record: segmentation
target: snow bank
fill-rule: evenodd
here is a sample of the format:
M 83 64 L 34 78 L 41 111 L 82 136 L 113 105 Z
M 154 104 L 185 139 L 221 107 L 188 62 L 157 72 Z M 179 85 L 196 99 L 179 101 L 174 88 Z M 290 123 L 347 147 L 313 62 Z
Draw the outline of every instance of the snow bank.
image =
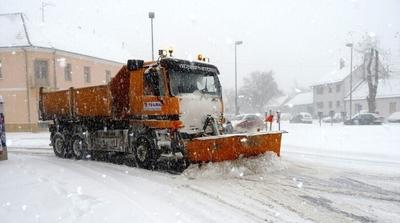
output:
M 260 155 L 256 157 L 244 158 L 236 159 L 238 160 L 220 162 L 216 163 L 209 163 L 201 165 L 192 165 L 184 171 L 183 175 L 192 178 L 234 178 L 247 176 L 254 175 L 266 175 L 270 173 L 286 169 L 286 166 L 276 154 L 272 152 L 267 152 L 267 153 Z
M 35 133 L 25 132 L 20 132 L 18 133 L 6 133 L 7 145 L 8 147 L 13 148 L 51 148 L 50 143 L 50 133 L 48 132 Z

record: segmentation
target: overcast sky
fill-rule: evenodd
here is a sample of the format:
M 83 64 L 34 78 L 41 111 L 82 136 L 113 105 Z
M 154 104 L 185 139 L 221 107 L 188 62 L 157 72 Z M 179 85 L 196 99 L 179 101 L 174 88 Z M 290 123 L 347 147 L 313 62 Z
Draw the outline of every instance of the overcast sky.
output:
M 234 88 L 234 40 L 243 40 L 243 45 L 238 46 L 238 66 L 239 86 L 243 77 L 256 70 L 264 71 L 273 70 L 279 85 L 287 92 L 296 82 L 301 86 L 307 86 L 338 67 L 340 57 L 349 60 L 349 49 L 345 47 L 345 43 L 351 41 L 358 42 L 364 33 L 370 33 L 377 36 L 386 55 L 384 59 L 389 66 L 400 65 L 400 0 L 311 0 L 243 1 L 219 0 L 183 1 L 157 1 L 153 0 L 139 1 L 126 0 L 122 1 L 114 0 L 97 1 L 93 0 L 45 0 L 53 5 L 45 7 L 46 24 L 62 33 L 67 27 L 91 33 L 94 42 L 96 37 L 111 44 L 117 49 L 123 49 L 130 52 L 122 57 L 123 61 L 129 57 L 151 59 L 151 52 L 149 11 L 154 11 L 155 49 L 173 47 L 177 58 L 194 59 L 198 53 L 204 54 L 220 69 L 222 84 L 227 88 Z M 0 0 L 0 13 L 23 12 L 31 22 L 41 23 L 41 0 Z M 102 55 L 93 56 L 106 57 Z

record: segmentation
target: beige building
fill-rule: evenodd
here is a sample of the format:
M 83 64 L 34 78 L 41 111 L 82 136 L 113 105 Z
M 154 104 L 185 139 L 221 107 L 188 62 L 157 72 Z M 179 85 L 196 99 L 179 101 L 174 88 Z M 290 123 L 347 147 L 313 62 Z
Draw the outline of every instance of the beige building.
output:
M 122 63 L 95 57 L 52 47 L 35 45 L 35 41 L 30 38 L 23 15 L 18 13 L 12 14 L 0 15 L 0 26 L 3 30 L 0 39 L 0 97 L 3 97 L 5 106 L 6 131 L 37 131 L 48 126 L 38 121 L 38 96 L 39 88 L 43 86 L 50 90 L 65 89 L 71 87 L 79 87 L 103 84 L 107 83 L 118 71 L 121 67 Z

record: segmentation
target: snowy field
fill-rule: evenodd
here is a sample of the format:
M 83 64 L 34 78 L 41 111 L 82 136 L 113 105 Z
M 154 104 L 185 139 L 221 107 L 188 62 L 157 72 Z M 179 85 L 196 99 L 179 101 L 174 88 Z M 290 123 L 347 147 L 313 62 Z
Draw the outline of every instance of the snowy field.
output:
M 7 135 L 9 150 L 9 161 L 0 162 L 0 222 L 400 222 L 400 125 L 364 126 L 349 126 L 325 124 L 321 127 L 316 125 L 282 123 L 282 128 L 290 132 L 283 136 L 282 154 L 280 158 L 270 154 L 250 159 L 204 165 L 200 168 L 191 165 L 181 176 L 101 162 L 68 160 L 56 158 L 49 146 L 48 133 L 11 133 Z

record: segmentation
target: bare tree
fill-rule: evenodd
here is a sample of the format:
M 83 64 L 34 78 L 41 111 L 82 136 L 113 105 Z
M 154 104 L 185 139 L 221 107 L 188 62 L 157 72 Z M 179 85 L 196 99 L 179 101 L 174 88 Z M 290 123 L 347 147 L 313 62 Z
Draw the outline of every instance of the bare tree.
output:
M 363 37 L 363 39 L 358 43 L 358 47 L 357 52 L 364 54 L 364 65 L 363 63 L 364 71 L 364 76 L 368 84 L 368 89 L 369 89 L 367 98 L 368 107 L 368 111 L 372 113 L 376 112 L 376 97 L 379 81 L 380 78 L 384 78 L 386 73 L 381 62 L 379 58 L 380 54 L 379 52 L 385 52 L 384 50 L 379 48 L 379 42 L 375 34 L 371 33 L 366 33 Z
M 366 78 L 368 83 L 369 93 L 367 97 L 368 107 L 368 109 L 370 113 L 374 113 L 376 110 L 376 97 L 379 80 L 379 52 L 375 49 L 371 49 L 369 59 L 367 67 L 367 72 L 368 74 Z M 375 67 L 373 73 L 371 68 L 374 61 Z
M 279 90 L 278 86 L 273 76 L 273 71 L 264 72 L 256 71 L 251 73 L 250 73 L 249 77 L 244 78 L 244 84 L 239 91 L 242 107 L 246 105 L 250 107 L 254 111 L 260 112 L 264 112 L 263 109 L 268 102 L 274 97 L 282 94 L 281 90 Z

